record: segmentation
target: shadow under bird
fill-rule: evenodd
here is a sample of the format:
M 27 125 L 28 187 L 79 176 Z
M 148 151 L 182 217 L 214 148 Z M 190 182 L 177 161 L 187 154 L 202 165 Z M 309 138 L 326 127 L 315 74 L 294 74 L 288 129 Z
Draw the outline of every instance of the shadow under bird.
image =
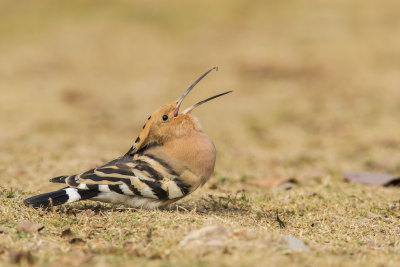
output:
M 117 204 L 121 204 L 131 207 L 148 209 L 165 206 L 187 196 L 208 180 L 214 169 L 216 154 L 216 150 L 211 140 L 203 131 L 197 119 L 190 114 L 193 109 L 202 104 L 232 91 L 225 92 L 203 100 L 179 113 L 180 106 L 188 93 L 192 90 L 195 85 L 216 67 L 214 67 L 197 79 L 183 94 L 176 102 L 163 106 L 149 117 L 134 144 L 126 154 L 101 166 L 79 174 L 55 177 L 49 182 L 67 184 L 65 188 L 55 191 L 31 197 L 23 201 L 27 205 L 36 208 L 45 208 L 88 199 Z

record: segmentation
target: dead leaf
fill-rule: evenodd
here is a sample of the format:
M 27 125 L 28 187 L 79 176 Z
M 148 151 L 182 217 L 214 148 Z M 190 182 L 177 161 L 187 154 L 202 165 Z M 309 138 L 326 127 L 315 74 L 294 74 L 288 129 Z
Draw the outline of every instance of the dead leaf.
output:
M 16 251 L 12 249 L 9 249 L 8 251 L 9 261 L 14 264 L 27 265 L 32 265 L 34 264 L 34 260 L 32 254 L 28 251 Z
M 23 220 L 19 222 L 17 230 L 18 232 L 35 233 L 39 232 L 40 231 L 44 228 L 44 226 L 40 224 L 31 222 L 27 220 Z
M 209 226 L 190 232 L 179 244 L 181 247 L 189 245 L 195 245 L 195 246 L 199 245 L 218 246 L 223 245 L 225 240 L 228 236 L 229 235 L 229 231 L 224 227 L 219 225 L 215 225 L 213 226 Z
M 71 230 L 70 228 L 63 230 L 61 234 L 61 237 L 67 239 L 72 239 L 75 235 Z
M 294 185 L 298 184 L 297 180 L 296 180 L 292 178 L 267 178 L 263 179 L 257 179 L 247 180 L 246 183 L 266 188 L 275 188 L 279 187 L 282 189 L 291 189 Z
M 76 238 L 72 238 L 69 242 L 70 244 L 77 245 L 84 245 L 85 243 L 85 242 L 82 238 L 74 237 Z
M 400 177 L 392 174 L 375 173 L 367 172 L 343 172 L 343 175 L 345 179 L 351 182 L 371 185 L 378 186 L 399 186 L 400 184 Z

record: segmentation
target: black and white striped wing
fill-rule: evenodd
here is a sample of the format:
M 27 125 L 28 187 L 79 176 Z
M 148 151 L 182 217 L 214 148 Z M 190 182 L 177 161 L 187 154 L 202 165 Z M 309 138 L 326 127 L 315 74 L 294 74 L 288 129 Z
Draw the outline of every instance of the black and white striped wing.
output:
M 122 195 L 135 196 L 158 200 L 166 200 L 182 198 L 190 192 L 190 186 L 182 182 L 179 178 L 178 174 L 164 161 L 150 154 L 144 155 L 135 155 L 134 157 L 124 156 L 99 167 L 80 174 L 69 176 L 62 176 L 51 179 L 50 182 L 62 182 L 73 188 L 103 192 L 114 192 Z

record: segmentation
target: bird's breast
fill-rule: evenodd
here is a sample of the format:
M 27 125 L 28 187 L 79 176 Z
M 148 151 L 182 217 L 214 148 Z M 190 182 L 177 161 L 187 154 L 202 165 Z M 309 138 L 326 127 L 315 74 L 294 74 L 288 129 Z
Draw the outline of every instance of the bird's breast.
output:
M 198 134 L 185 136 L 169 142 L 163 145 L 163 149 L 170 159 L 171 164 L 178 167 L 177 168 L 180 172 L 180 177 L 185 183 L 190 184 L 193 188 L 193 190 L 207 181 L 211 175 L 214 169 L 216 154 L 215 146 L 206 134 L 202 133 Z

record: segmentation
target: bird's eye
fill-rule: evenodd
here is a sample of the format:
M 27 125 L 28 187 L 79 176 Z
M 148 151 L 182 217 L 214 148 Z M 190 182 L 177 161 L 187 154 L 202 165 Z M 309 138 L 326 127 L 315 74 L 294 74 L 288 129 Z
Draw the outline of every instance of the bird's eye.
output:
M 163 115 L 162 119 L 164 122 L 168 120 L 168 115 Z

